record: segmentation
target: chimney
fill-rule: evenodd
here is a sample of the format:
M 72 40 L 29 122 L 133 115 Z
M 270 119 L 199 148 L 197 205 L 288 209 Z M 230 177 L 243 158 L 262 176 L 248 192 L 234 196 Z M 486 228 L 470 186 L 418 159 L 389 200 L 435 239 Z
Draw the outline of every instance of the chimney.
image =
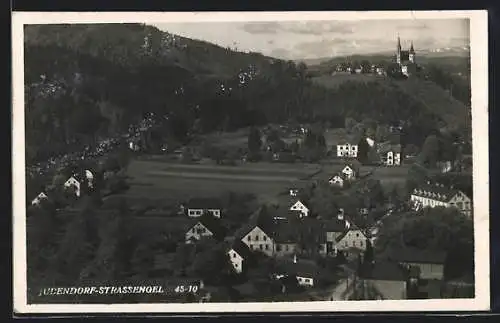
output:
M 344 209 L 342 208 L 340 208 L 338 212 L 338 220 L 343 220 L 344 218 Z

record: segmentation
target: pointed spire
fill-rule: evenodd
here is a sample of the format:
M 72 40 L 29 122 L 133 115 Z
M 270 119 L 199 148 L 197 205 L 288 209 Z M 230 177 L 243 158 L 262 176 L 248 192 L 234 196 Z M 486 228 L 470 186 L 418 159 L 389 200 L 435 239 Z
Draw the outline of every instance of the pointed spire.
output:
M 400 51 L 401 49 L 401 45 L 399 33 L 397 35 L 397 50 Z
M 414 53 L 414 50 L 413 41 L 411 41 L 411 45 L 410 50 L 411 53 Z

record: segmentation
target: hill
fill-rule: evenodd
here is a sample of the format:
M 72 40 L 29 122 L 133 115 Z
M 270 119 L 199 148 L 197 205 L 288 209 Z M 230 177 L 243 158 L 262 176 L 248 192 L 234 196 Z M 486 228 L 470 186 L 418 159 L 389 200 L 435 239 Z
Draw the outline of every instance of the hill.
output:
M 410 120 L 416 124 L 412 141 L 419 145 L 430 131 L 439 127 L 439 122 L 456 122 L 443 114 L 445 110 L 436 107 L 439 103 L 426 103 L 418 96 L 423 93 L 418 86 L 398 86 L 397 82 L 381 81 L 372 82 L 368 79 L 362 84 L 354 80 L 342 80 L 338 89 L 309 78 L 306 65 L 267 57 L 257 53 L 242 53 L 201 41 L 181 37 L 141 24 L 90 24 L 86 25 L 33 25 L 25 27 L 26 137 L 28 161 L 63 153 L 69 149 L 78 150 L 87 145 L 95 145 L 99 139 L 127 132 L 130 124 L 136 124 L 151 112 L 160 124 L 155 135 L 158 142 L 170 139 L 180 142 L 188 142 L 192 134 L 219 131 L 231 131 L 254 125 L 291 121 L 302 122 L 330 122 L 333 127 L 344 127 L 344 117 L 372 118 L 377 122 L 388 124 L 393 121 Z M 449 81 L 443 77 L 443 84 Z

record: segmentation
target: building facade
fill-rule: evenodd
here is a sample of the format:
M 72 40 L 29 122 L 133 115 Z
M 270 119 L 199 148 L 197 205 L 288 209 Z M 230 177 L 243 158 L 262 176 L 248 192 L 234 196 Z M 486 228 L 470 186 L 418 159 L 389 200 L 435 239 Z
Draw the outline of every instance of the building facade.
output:
M 410 199 L 416 209 L 428 207 L 454 207 L 467 216 L 472 216 L 472 210 L 473 208 L 471 199 L 466 194 L 459 190 L 446 187 L 441 184 L 433 184 L 427 181 L 427 184 L 413 190 Z
M 359 145 L 355 144 L 346 143 L 344 144 L 337 145 L 337 157 L 341 157 L 356 158 L 358 155 L 358 146 Z

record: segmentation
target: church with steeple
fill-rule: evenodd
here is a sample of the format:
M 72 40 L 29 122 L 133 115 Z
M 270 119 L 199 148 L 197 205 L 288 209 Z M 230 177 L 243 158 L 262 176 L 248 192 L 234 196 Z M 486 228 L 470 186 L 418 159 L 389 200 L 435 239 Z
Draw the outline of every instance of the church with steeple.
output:
M 416 72 L 417 68 L 415 50 L 414 51 L 413 40 L 409 50 L 402 50 L 401 41 L 398 35 L 397 41 L 396 62 L 399 65 L 401 73 L 407 77 Z

